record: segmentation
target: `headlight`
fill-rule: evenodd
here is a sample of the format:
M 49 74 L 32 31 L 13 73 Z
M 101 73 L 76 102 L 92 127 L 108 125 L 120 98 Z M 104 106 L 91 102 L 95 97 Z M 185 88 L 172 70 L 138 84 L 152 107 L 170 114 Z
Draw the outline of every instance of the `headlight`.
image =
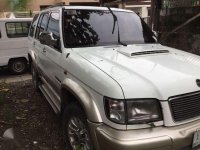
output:
M 125 116 L 124 101 L 120 100 L 115 100 L 107 98 L 105 100 L 106 114 L 109 119 L 114 122 L 121 124 L 125 124 Z
M 128 123 L 130 124 L 145 123 L 157 121 L 162 120 L 162 116 L 159 102 L 156 100 L 147 99 L 145 100 L 137 100 L 127 101 L 127 107 Z
M 160 104 L 158 100 L 151 99 L 139 100 L 118 100 L 107 98 L 105 98 L 105 104 L 106 114 L 109 120 L 110 120 L 116 123 L 123 124 L 136 124 L 147 123 L 162 120 L 162 116 L 161 111 Z

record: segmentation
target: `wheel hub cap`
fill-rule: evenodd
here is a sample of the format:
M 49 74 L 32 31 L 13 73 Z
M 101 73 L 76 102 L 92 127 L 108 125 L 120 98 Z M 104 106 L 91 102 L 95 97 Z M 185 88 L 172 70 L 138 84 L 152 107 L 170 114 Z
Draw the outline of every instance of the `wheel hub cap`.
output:
M 18 73 L 19 72 L 23 71 L 25 67 L 24 66 L 21 62 L 16 62 L 18 63 L 15 63 L 13 67 L 14 67 L 14 71 L 15 69 Z

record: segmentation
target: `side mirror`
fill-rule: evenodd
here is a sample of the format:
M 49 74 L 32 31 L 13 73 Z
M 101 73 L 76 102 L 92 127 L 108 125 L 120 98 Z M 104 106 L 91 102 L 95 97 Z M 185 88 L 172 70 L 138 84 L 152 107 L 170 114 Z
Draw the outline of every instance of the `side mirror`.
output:
M 158 32 L 157 31 L 153 31 L 153 32 L 157 39 L 158 35 Z
M 60 38 L 54 38 L 54 36 L 52 32 L 51 31 L 48 35 L 50 39 L 50 40 L 47 41 L 51 43 L 47 44 L 50 45 L 55 48 L 59 50 L 60 50 Z
M 57 49 L 60 50 L 60 39 L 58 38 L 59 39 L 54 38 L 53 33 L 51 32 L 45 33 L 47 32 L 42 32 L 41 34 L 40 32 L 39 39 L 41 44 L 47 45 Z
M 47 43 L 46 38 L 47 40 L 47 33 L 43 32 L 42 31 L 39 35 L 39 39 L 40 43 L 46 45 Z

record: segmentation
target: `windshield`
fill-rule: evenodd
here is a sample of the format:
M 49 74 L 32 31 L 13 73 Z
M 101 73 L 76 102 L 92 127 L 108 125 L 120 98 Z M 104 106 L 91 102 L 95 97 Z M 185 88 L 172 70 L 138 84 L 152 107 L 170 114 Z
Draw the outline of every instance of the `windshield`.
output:
M 65 47 L 69 48 L 95 46 L 96 46 L 119 45 L 118 40 L 118 35 L 122 43 L 129 44 L 155 43 L 156 41 L 155 35 L 153 33 L 139 16 L 134 13 L 128 12 L 117 11 L 113 11 L 116 16 L 118 20 L 119 27 L 119 36 L 118 34 L 117 24 L 114 29 L 114 33 L 112 33 L 113 28 L 114 24 L 114 20 L 112 15 L 110 11 L 94 10 L 64 10 L 64 29 L 63 38 Z

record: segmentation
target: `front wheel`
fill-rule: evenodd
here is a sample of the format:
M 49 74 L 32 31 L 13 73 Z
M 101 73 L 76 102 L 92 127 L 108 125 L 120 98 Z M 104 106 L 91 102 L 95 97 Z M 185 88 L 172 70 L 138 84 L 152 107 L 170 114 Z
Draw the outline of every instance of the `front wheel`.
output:
M 64 139 L 66 143 L 67 147 L 67 149 L 72 150 L 93 150 L 89 131 L 86 117 L 84 113 L 79 106 L 75 104 L 71 104 L 71 105 L 67 107 L 64 113 L 63 118 L 63 129 Z

